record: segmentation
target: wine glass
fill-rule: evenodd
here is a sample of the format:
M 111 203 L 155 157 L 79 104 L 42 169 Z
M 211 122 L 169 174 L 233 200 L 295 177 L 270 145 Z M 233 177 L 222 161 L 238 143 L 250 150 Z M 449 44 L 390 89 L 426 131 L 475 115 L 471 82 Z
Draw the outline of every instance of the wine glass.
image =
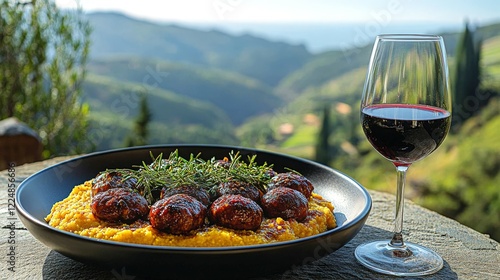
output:
M 430 35 L 381 35 L 376 38 L 369 65 L 361 102 L 361 121 L 363 130 L 371 145 L 384 157 L 393 163 L 397 172 L 397 187 L 393 239 L 365 243 L 357 247 L 355 251 L 356 259 L 363 265 L 375 271 L 386 274 L 402 276 L 415 276 L 431 274 L 441 270 L 444 261 L 438 254 L 427 248 L 410 242 L 404 242 L 402 233 L 405 179 L 407 170 L 412 163 L 424 158 L 438 148 L 445 138 L 451 125 L 451 100 L 445 48 L 442 37 Z

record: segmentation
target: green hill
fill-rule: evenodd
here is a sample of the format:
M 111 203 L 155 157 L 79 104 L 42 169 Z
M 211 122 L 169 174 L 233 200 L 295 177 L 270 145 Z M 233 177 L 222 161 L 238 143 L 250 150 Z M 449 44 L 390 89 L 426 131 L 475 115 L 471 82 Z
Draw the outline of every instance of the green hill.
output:
M 236 73 L 190 65 L 136 57 L 132 58 L 116 58 L 93 60 L 86 66 L 89 72 L 97 75 L 110 77 L 120 82 L 134 83 L 140 86 L 148 86 L 173 92 L 182 96 L 209 103 L 225 112 L 229 119 L 235 124 L 240 124 L 249 117 L 273 111 L 281 104 L 280 98 L 273 94 L 272 89 L 255 80 Z
M 235 72 L 258 80 L 270 86 L 275 86 L 282 79 L 293 71 L 301 67 L 311 56 L 303 45 L 292 45 L 284 43 L 271 41 L 249 35 L 232 36 L 216 30 L 208 31 L 203 31 L 170 24 L 159 24 L 131 18 L 121 14 L 113 13 L 89 13 L 88 18 L 89 22 L 93 29 L 92 38 L 91 54 L 93 58 L 100 58 L 121 55 L 146 57 L 222 69 Z
M 500 35 L 486 40 L 483 43 L 483 59 L 484 69 L 487 73 L 483 73 L 487 76 L 487 79 L 491 79 L 499 81 L 500 79 Z
M 119 147 L 123 146 L 126 135 L 132 131 L 133 119 L 138 115 L 140 94 L 147 94 L 148 104 L 152 112 L 152 120 L 150 126 L 150 144 L 169 143 L 182 143 L 189 142 L 204 143 L 233 144 L 237 143 L 233 130 L 233 126 L 228 117 L 221 109 L 214 105 L 157 88 L 140 84 L 115 80 L 108 77 L 89 74 L 83 86 L 84 90 L 83 100 L 90 105 L 91 135 L 99 150 Z
M 356 48 L 346 51 L 336 50 L 318 54 L 307 62 L 303 67 L 297 70 L 282 80 L 277 89 L 278 93 L 289 98 L 293 98 L 299 95 L 305 90 L 312 87 L 318 87 L 354 69 L 361 67 L 366 67 L 371 51 L 371 45 L 361 48 Z

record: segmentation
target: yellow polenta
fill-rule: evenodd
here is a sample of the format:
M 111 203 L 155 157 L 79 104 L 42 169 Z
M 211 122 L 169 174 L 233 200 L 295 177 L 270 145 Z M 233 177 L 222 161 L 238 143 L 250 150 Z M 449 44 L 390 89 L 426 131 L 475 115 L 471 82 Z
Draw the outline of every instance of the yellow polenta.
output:
M 236 246 L 268 243 L 295 239 L 317 234 L 337 226 L 333 212 L 333 205 L 317 194 L 313 194 L 309 201 L 309 213 L 306 219 L 300 223 L 294 220 L 284 220 L 280 218 L 264 219 L 260 229 L 256 231 L 242 230 L 234 230 L 213 225 L 207 226 L 194 231 L 188 235 L 176 235 L 164 233 L 153 228 L 145 221 L 131 224 L 115 224 L 99 220 L 93 216 L 90 206 L 91 202 L 91 180 L 75 187 L 67 198 L 54 204 L 50 214 L 45 218 L 49 225 L 62 230 L 93 238 L 122 242 L 162 246 L 206 247 Z

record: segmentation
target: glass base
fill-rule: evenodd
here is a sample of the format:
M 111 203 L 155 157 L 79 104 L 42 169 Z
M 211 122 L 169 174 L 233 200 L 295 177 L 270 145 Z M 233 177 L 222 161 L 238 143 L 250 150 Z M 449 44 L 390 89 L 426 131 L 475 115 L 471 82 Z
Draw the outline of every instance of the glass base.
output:
M 419 276 L 432 274 L 440 270 L 443 266 L 443 260 L 438 254 L 427 248 L 413 243 L 406 243 L 402 246 L 396 246 L 390 245 L 390 240 L 383 241 L 376 241 L 359 245 L 355 251 L 355 257 L 361 264 L 370 269 L 380 273 L 399 276 Z

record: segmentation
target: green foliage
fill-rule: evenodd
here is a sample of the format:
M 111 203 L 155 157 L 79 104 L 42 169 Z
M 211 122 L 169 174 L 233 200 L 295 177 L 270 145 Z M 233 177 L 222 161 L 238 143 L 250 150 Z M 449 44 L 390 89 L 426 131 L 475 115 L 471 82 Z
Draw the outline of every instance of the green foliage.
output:
M 147 100 L 147 96 L 146 93 L 142 93 L 140 100 L 140 111 L 135 121 L 134 126 L 134 130 L 129 135 L 126 139 L 126 146 L 130 147 L 135 146 L 140 146 L 148 144 L 148 137 L 149 135 L 148 126 L 152 116 Z
M 91 150 L 92 146 L 86 139 L 88 107 L 80 102 L 80 86 L 85 74 L 85 65 L 89 48 L 89 38 L 91 30 L 87 22 L 81 19 L 78 13 L 66 13 L 59 10 L 51 0 L 40 0 L 31 2 L 5 1 L 0 2 L 0 93 L 0 118 L 16 117 L 38 132 L 44 147 L 43 155 L 46 157 L 63 154 L 73 154 Z
M 243 125 L 238 128 L 237 133 L 238 138 L 242 146 L 253 147 L 257 147 L 270 144 L 274 142 L 276 132 L 269 121 L 269 115 L 264 115 L 262 116 L 256 117 L 249 120 Z
M 317 141 L 315 151 L 315 161 L 327 165 L 331 162 L 330 154 L 330 147 L 329 140 L 331 132 L 330 119 L 330 109 L 327 105 L 323 110 L 323 116 L 320 130 L 317 137 Z
M 472 33 L 469 29 L 468 25 L 466 24 L 465 29 L 462 35 L 457 48 L 455 60 L 455 71 L 453 87 L 452 89 L 454 93 L 453 98 L 453 116 L 452 131 L 456 131 L 458 127 L 472 115 L 469 108 L 472 108 L 470 103 L 474 100 L 480 81 L 480 54 L 481 46 L 475 44 Z

